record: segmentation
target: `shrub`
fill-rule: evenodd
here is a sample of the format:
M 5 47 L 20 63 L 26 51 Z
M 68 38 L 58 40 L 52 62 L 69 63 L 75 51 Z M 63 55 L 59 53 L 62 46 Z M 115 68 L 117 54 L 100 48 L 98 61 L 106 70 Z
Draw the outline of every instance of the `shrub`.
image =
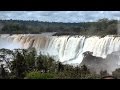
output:
M 26 76 L 27 79 L 50 79 L 54 78 L 54 75 L 51 73 L 42 73 L 38 71 L 33 71 L 26 74 Z

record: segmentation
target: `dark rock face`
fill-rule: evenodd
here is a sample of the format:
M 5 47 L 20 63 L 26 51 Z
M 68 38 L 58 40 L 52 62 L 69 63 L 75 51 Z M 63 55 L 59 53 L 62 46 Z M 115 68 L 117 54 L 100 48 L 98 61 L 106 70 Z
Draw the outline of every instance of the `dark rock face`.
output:
M 108 55 L 107 55 L 106 59 L 100 58 L 102 57 L 97 57 L 92 55 L 92 52 L 88 52 L 90 51 L 83 53 L 84 55 L 83 61 L 82 61 L 81 65 L 86 65 L 90 70 L 92 72 L 100 73 L 100 71 L 108 70 L 107 71 L 110 75 L 112 72 L 113 71 L 117 68 L 120 68 L 120 64 L 119 66 L 120 62 L 120 57 L 119 59 L 120 54 L 120 51 L 114 52 Z

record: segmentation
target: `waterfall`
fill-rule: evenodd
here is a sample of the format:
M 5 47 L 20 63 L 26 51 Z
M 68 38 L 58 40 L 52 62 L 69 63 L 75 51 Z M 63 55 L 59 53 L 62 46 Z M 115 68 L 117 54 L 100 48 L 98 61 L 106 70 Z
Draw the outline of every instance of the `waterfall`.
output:
M 119 51 L 120 49 L 120 37 L 116 37 L 111 35 L 108 35 L 104 37 L 96 36 L 84 37 L 86 36 L 49 36 L 51 35 L 47 36 L 38 34 L 22 34 L 6 35 L 2 34 L 1 36 L 0 34 L 0 48 L 9 48 L 7 49 L 20 48 L 25 49 L 33 47 L 39 52 L 43 53 L 41 54 L 52 56 L 56 58 L 56 60 L 60 60 L 62 62 L 70 64 L 78 64 L 82 62 L 83 57 L 83 53 L 87 51 L 93 52 L 93 55 L 96 56 L 106 58 L 107 55 L 110 54 L 115 51 Z

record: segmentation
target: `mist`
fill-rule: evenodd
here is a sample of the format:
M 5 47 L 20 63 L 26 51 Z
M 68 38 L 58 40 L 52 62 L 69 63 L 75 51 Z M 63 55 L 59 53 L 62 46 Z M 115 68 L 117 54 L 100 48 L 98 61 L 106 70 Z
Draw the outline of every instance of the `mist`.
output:
M 0 48 L 10 49 L 11 50 L 16 49 L 21 47 L 21 45 L 17 43 L 12 41 L 12 39 L 9 39 L 9 34 L 3 34 L 1 35 L 0 36 Z

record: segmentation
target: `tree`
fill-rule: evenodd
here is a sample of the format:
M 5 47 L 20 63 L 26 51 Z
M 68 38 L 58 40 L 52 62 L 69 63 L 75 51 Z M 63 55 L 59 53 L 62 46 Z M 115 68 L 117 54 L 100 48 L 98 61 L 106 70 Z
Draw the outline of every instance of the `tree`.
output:
M 86 65 L 82 65 L 81 68 L 81 73 L 84 75 L 90 74 L 90 72 Z
M 109 34 L 113 35 L 118 33 L 117 30 L 117 24 L 111 24 L 107 27 L 106 32 L 108 34 Z
M 100 73 L 101 77 L 108 76 L 109 75 L 107 71 L 107 70 L 102 71 L 101 69 Z
M 24 57 L 17 49 L 15 52 L 15 56 L 13 62 L 12 60 L 11 70 L 13 74 L 13 76 L 14 74 L 16 78 L 23 78 L 24 76 L 25 71 L 28 71 L 26 69 L 27 67 Z
M 109 22 L 109 19 L 107 18 L 101 18 L 103 19 L 99 19 L 98 22 L 102 22 L 107 23 Z
M 58 62 L 58 72 L 62 72 L 64 69 L 64 67 L 61 62 Z
M 2 79 L 5 79 L 6 75 L 6 72 L 4 66 L 3 68 L 3 64 L 1 64 L 1 75 Z
M 99 33 L 97 31 L 97 27 L 94 25 L 92 25 L 88 28 L 87 35 L 93 35 Z
M 25 56 L 23 56 L 26 62 L 27 67 L 27 71 L 32 71 L 35 67 L 36 56 L 37 54 L 35 48 L 30 48 L 32 49 L 28 49 L 26 52 L 25 50 L 23 55 Z
M 117 78 L 120 79 L 120 68 L 117 68 L 116 70 L 112 72 L 112 75 Z

